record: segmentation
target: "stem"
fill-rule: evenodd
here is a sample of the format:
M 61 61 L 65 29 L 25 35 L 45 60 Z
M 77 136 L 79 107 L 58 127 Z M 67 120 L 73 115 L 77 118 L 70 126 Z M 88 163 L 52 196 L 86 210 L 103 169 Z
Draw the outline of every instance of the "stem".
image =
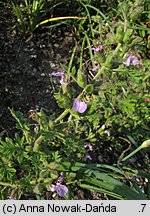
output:
M 39 26 L 47 23 L 50 22 L 62 20 L 75 19 L 81 20 L 82 19 L 86 19 L 86 17 L 71 16 L 65 16 L 67 17 L 55 17 L 48 19 L 45 20 L 40 22 L 40 23 L 35 26 L 35 29 L 39 27 Z
M 43 136 L 41 135 L 36 139 L 35 144 L 36 145 L 40 144 L 43 140 Z
M 143 149 L 143 145 L 140 146 L 128 155 L 124 158 L 121 160 L 123 162 L 127 160 L 135 154 L 142 149 Z
M 92 82 L 96 80 L 101 74 L 104 70 L 105 68 L 105 66 L 102 66 L 102 67 L 94 77 L 92 81 Z
M 55 121 L 55 123 L 57 123 L 63 119 L 70 111 L 70 109 L 66 109 Z
M 39 143 L 40 145 L 43 140 L 44 138 L 41 134 L 35 141 L 34 143 L 33 152 L 38 152 L 40 150 Z
M 17 186 L 9 183 L 3 182 L 0 181 L 0 185 L 8 187 L 17 187 Z
M 119 42 L 116 48 L 112 54 L 110 61 L 112 61 L 112 60 L 119 50 L 121 46 L 121 42 L 120 44 Z M 96 80 L 101 74 L 104 70 L 105 68 L 105 66 L 102 66 L 102 67 L 94 77 L 92 81 L 92 82 Z M 106 60 L 107 62 L 107 59 Z
M 131 153 L 121 160 L 122 161 L 124 161 L 128 159 L 132 156 L 139 151 L 144 148 L 150 147 L 150 139 L 145 141 L 140 145 L 142 146 L 140 146 Z
M 57 123 L 63 119 L 70 111 L 70 109 L 66 109 L 55 121 L 55 123 Z M 99 71 L 94 77 L 92 81 L 92 82 L 96 80 L 101 74 L 104 70 L 105 68 L 105 66 L 102 66 L 102 67 Z M 118 44 L 112 55 L 111 60 L 113 59 L 113 58 L 117 53 L 121 46 L 121 43 L 118 43 Z M 79 94 L 81 95 L 82 94 L 84 90 Z
M 121 46 L 121 43 L 118 43 L 118 44 L 112 55 L 112 58 L 116 55 L 119 50 Z
M 41 135 L 35 140 L 33 150 L 34 152 L 38 152 L 40 150 L 40 146 L 39 146 L 43 140 L 45 138 Z M 70 109 L 67 109 L 55 120 L 55 124 L 62 120 L 70 111 Z
M 55 123 L 57 123 L 63 119 L 70 111 L 70 109 L 67 109 L 61 114 L 60 115 L 55 121 Z M 43 136 L 42 135 L 35 141 L 34 145 L 35 143 L 34 147 L 34 151 L 35 151 L 37 150 L 39 145 L 42 141 L 43 140 Z M 102 67 L 94 77 L 92 81 L 92 82 L 96 80 L 101 74 L 104 70 L 105 68 L 105 66 L 102 66 Z M 113 58 L 117 53 L 121 46 L 121 43 L 118 43 L 118 44 L 112 55 L 111 59 L 110 60 L 114 59 Z M 84 89 L 80 94 L 79 96 L 83 93 Z

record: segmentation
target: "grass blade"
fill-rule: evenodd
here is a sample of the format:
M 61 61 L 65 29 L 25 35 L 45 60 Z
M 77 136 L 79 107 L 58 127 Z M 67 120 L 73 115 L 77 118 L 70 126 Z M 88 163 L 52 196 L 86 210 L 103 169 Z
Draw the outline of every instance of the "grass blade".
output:
M 85 17 L 71 16 L 67 16 L 65 17 L 57 17 L 48 19 L 43 21 L 38 24 L 37 24 L 35 28 L 37 28 L 41 25 L 45 24 L 49 22 L 57 21 L 62 20 L 76 19 L 80 20 L 83 19 L 85 19 Z

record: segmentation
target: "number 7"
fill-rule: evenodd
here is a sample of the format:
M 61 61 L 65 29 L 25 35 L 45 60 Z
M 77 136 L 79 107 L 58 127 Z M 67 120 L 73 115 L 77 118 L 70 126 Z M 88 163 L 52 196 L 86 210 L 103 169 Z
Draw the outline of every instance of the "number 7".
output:
M 144 212 L 144 208 L 145 208 L 146 204 L 141 204 L 141 206 L 143 206 L 142 208 L 142 212 Z

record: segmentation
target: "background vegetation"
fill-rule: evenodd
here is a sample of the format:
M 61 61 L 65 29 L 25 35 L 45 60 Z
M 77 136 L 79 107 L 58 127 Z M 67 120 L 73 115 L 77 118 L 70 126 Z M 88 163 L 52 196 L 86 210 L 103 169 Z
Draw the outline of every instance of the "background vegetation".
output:
M 74 46 L 68 63 L 60 65 L 61 71 L 50 72 L 49 76 L 53 86 L 53 94 L 58 107 L 56 112 L 46 114 L 43 108 L 30 110 L 28 118 L 10 105 L 9 109 L 12 116 L 16 121 L 16 128 L 14 133 L 1 133 L 0 140 L 0 199 L 6 199 L 11 195 L 11 199 L 61 199 L 74 199 L 76 191 L 87 191 L 103 194 L 103 198 L 116 199 L 150 199 L 149 149 L 150 145 L 149 118 L 150 111 L 149 84 L 149 68 L 150 64 L 149 57 L 150 40 L 149 31 L 149 6 L 148 1 L 112 1 L 95 1 L 82 0 L 71 1 L 31 0 L 17 1 L 0 2 L 4 10 L 1 16 L 2 22 L 8 19 L 8 14 L 12 14 L 12 24 L 9 29 L 16 31 L 18 36 L 22 38 L 24 42 L 32 41 L 35 36 L 52 29 L 51 34 L 57 29 L 63 27 L 70 28 L 75 39 Z M 63 194 L 59 191 L 61 187 Z

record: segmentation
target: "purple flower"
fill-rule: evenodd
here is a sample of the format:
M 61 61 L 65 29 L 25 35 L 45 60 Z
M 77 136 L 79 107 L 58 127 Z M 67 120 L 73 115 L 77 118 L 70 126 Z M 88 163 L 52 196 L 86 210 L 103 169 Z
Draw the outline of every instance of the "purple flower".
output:
M 92 47 L 91 50 L 93 50 L 95 52 L 101 52 L 104 48 L 104 46 L 102 44 L 100 45 L 99 46 L 95 48 L 96 47 Z
M 93 145 L 89 143 L 84 145 L 85 148 L 89 148 L 90 151 L 93 151 Z
M 60 183 L 56 183 L 56 185 L 54 185 L 49 189 L 53 192 L 56 191 L 60 197 L 61 197 L 65 196 L 68 192 L 68 188 L 64 185 L 63 185 Z
M 65 84 L 66 74 L 65 72 L 52 72 L 51 75 L 61 77 L 60 84 Z
M 128 66 L 132 63 L 134 66 L 139 65 L 139 61 L 137 57 L 134 55 L 129 55 L 129 56 L 125 62 L 122 63 L 125 64 L 127 66 Z
M 80 113 L 84 113 L 85 112 L 87 108 L 87 103 L 86 105 L 85 101 L 80 101 L 78 98 L 74 100 L 72 109 Z
M 84 158 L 84 160 L 92 160 L 92 157 L 90 155 L 86 155 Z

